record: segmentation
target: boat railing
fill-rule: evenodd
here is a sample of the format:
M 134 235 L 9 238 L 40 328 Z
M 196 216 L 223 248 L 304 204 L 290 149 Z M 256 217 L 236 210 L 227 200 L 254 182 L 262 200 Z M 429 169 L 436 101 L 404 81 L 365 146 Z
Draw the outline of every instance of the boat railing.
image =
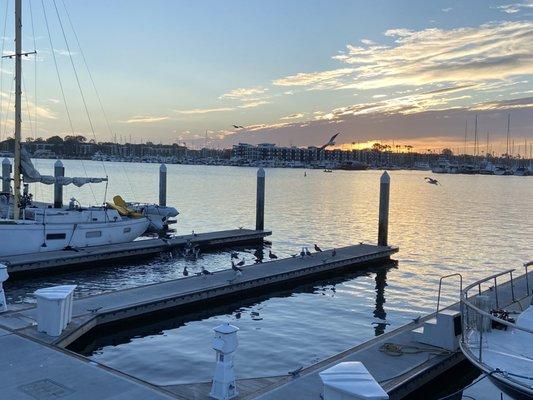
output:
M 462 290 L 460 300 L 462 320 L 462 332 L 461 347 L 467 356 L 481 365 L 489 372 L 497 372 L 494 368 L 484 363 L 483 351 L 488 348 L 484 343 L 484 336 L 493 329 L 513 330 L 515 332 L 520 331 L 526 334 L 533 335 L 533 330 L 516 324 L 514 319 L 509 318 L 508 312 L 500 308 L 502 289 L 498 285 L 498 278 L 505 276 L 510 277 L 506 284 L 510 286 L 511 304 L 516 303 L 521 307 L 519 301 L 529 297 L 530 293 L 528 278 L 528 268 L 531 264 L 527 262 L 524 266 L 526 273 L 526 293 L 517 300 L 513 275 L 514 269 L 505 270 L 477 281 L 469 285 Z M 492 284 L 489 291 L 492 296 L 483 297 L 482 284 Z M 511 376 L 507 376 L 507 378 L 521 384 Z M 473 290 L 477 291 L 473 296 L 468 294 Z M 529 342 L 533 342 L 533 336 L 530 336 Z
M 436 313 L 438 313 L 440 309 L 440 304 L 441 294 L 442 284 L 443 280 L 448 278 L 455 277 L 459 277 L 460 283 L 460 290 L 459 292 L 460 296 L 463 290 L 463 279 L 461 274 L 459 273 L 454 273 L 452 274 L 446 275 L 441 277 L 439 281 L 439 285 L 437 301 Z

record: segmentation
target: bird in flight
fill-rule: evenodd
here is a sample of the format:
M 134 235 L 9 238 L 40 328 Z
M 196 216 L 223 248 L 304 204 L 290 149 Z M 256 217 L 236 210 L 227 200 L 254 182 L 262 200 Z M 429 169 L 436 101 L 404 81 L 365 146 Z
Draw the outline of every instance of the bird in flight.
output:
M 244 126 L 238 125 L 233 124 L 232 126 L 236 129 L 244 129 Z
M 332 136 L 328 142 L 319 148 L 319 150 L 324 150 L 326 147 L 335 145 L 335 141 L 336 137 L 341 133 L 339 132 Z
M 427 183 L 435 185 L 439 185 L 440 184 L 438 180 L 430 177 L 426 177 L 424 178 L 427 182 Z

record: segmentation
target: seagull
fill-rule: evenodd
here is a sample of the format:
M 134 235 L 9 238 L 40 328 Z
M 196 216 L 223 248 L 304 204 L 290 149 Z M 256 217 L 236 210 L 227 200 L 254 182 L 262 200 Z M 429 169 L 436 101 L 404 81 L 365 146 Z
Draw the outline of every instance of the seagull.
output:
M 438 180 L 430 177 L 426 177 L 424 178 L 427 182 L 427 183 L 435 185 L 439 185 L 440 184 Z
M 326 147 L 331 146 L 335 144 L 335 141 L 336 137 L 341 133 L 339 132 L 332 136 L 329 141 L 318 149 L 320 151 L 325 149 Z
M 201 273 L 206 276 L 208 275 L 212 275 L 213 273 L 207 270 L 203 267 L 202 266 L 202 270 Z
M 231 266 L 232 270 L 236 271 L 237 272 L 241 272 L 241 274 L 243 270 L 236 265 L 235 264 L 233 260 L 231 263 Z
M 232 126 L 236 129 L 244 129 L 244 126 L 238 125 L 233 124 Z
M 273 251 L 269 250 L 269 258 L 272 259 L 278 259 L 278 257 L 273 253 L 271 252 Z
M 231 258 L 234 259 L 238 259 L 239 257 L 238 258 L 238 253 L 236 252 L 231 252 Z
M 337 256 L 336 255 L 336 249 L 333 249 L 331 255 L 333 257 Z
M 300 257 L 303 259 L 305 255 L 305 252 L 303 246 L 302 249 L 300 253 Z
M 245 264 L 245 260 L 243 260 L 245 259 L 241 260 L 235 265 L 239 266 L 243 266 Z
M 189 274 L 188 269 L 187 271 L 187 266 L 185 266 L 183 270 L 183 274 L 184 276 L 188 276 Z
M 421 316 L 417 316 L 416 318 L 413 318 L 413 322 L 414 324 L 418 324 L 420 322 Z
M 305 254 L 308 256 L 312 256 L 312 254 L 306 246 L 305 248 Z
M 297 377 L 303 369 L 304 367 L 302 366 L 300 366 L 294 370 L 288 372 L 289 375 L 293 377 Z
M 320 252 L 322 252 L 322 249 L 316 244 L 314 244 L 314 247 L 315 251 Z

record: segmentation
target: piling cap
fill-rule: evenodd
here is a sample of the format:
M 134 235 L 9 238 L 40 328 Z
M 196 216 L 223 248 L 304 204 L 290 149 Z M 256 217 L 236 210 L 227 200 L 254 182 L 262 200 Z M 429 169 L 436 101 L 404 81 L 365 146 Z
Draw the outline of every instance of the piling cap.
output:
M 223 324 L 222 324 L 212 329 L 217 333 L 225 334 L 229 334 L 237 332 L 240 329 L 237 327 L 232 325 L 228 322 Z
M 63 167 L 63 162 L 62 164 L 61 160 L 58 159 L 54 164 L 54 167 Z
M 161 164 L 160 167 L 160 172 L 167 172 L 167 168 L 165 164 Z
M 384 171 L 381 177 L 380 182 L 383 183 L 390 183 L 390 175 L 386 172 L 388 171 Z
M 265 172 L 264 168 L 260 167 L 257 172 L 257 177 L 263 177 L 261 178 L 265 177 Z
M 2 164 L 5 165 L 7 164 L 8 165 L 12 164 L 11 163 L 10 161 L 7 157 L 3 159 Z

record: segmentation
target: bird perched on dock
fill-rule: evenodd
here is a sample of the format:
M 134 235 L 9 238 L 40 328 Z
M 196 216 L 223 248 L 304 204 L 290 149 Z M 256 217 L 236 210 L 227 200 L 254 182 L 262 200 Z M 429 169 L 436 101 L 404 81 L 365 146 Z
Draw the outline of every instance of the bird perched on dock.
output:
M 303 369 L 304 367 L 302 366 L 300 366 L 294 370 L 288 372 L 288 376 L 289 375 L 293 377 L 297 377 Z
M 245 264 L 245 260 L 243 260 L 245 259 L 241 260 L 235 265 L 239 266 L 243 266 Z
M 238 272 L 242 273 L 243 271 L 239 266 L 235 265 L 234 261 L 232 259 L 231 266 L 232 270 L 236 271 L 234 272 Z
M 273 251 L 269 250 L 269 258 L 272 259 L 278 259 L 277 255 L 276 255 L 273 253 L 271 252 Z
M 322 249 L 316 244 L 314 244 L 314 247 L 315 251 L 320 252 L 322 252 Z
M 239 257 L 238 258 L 238 253 L 236 252 L 231 252 L 231 258 L 234 259 L 238 259 Z
M 427 183 L 435 185 L 439 185 L 440 184 L 438 180 L 430 177 L 426 177 L 424 178 L 427 182 Z
M 334 257 L 336 256 L 336 251 L 335 247 L 332 251 L 331 256 Z
M 303 259 L 305 255 L 305 251 L 303 247 L 302 248 L 300 254 L 300 258 L 301 258 Z
M 186 265 L 183 270 L 183 274 L 184 276 L 188 276 L 189 274 L 187 267 Z
M 416 318 L 413 318 L 413 322 L 414 324 L 418 324 L 420 322 L 421 316 L 417 316 Z
M 207 270 L 203 267 L 201 269 L 201 273 L 205 276 L 210 275 L 214 274 L 213 273 Z
M 312 254 L 306 246 L 305 248 L 305 254 L 308 256 L 312 256 Z

